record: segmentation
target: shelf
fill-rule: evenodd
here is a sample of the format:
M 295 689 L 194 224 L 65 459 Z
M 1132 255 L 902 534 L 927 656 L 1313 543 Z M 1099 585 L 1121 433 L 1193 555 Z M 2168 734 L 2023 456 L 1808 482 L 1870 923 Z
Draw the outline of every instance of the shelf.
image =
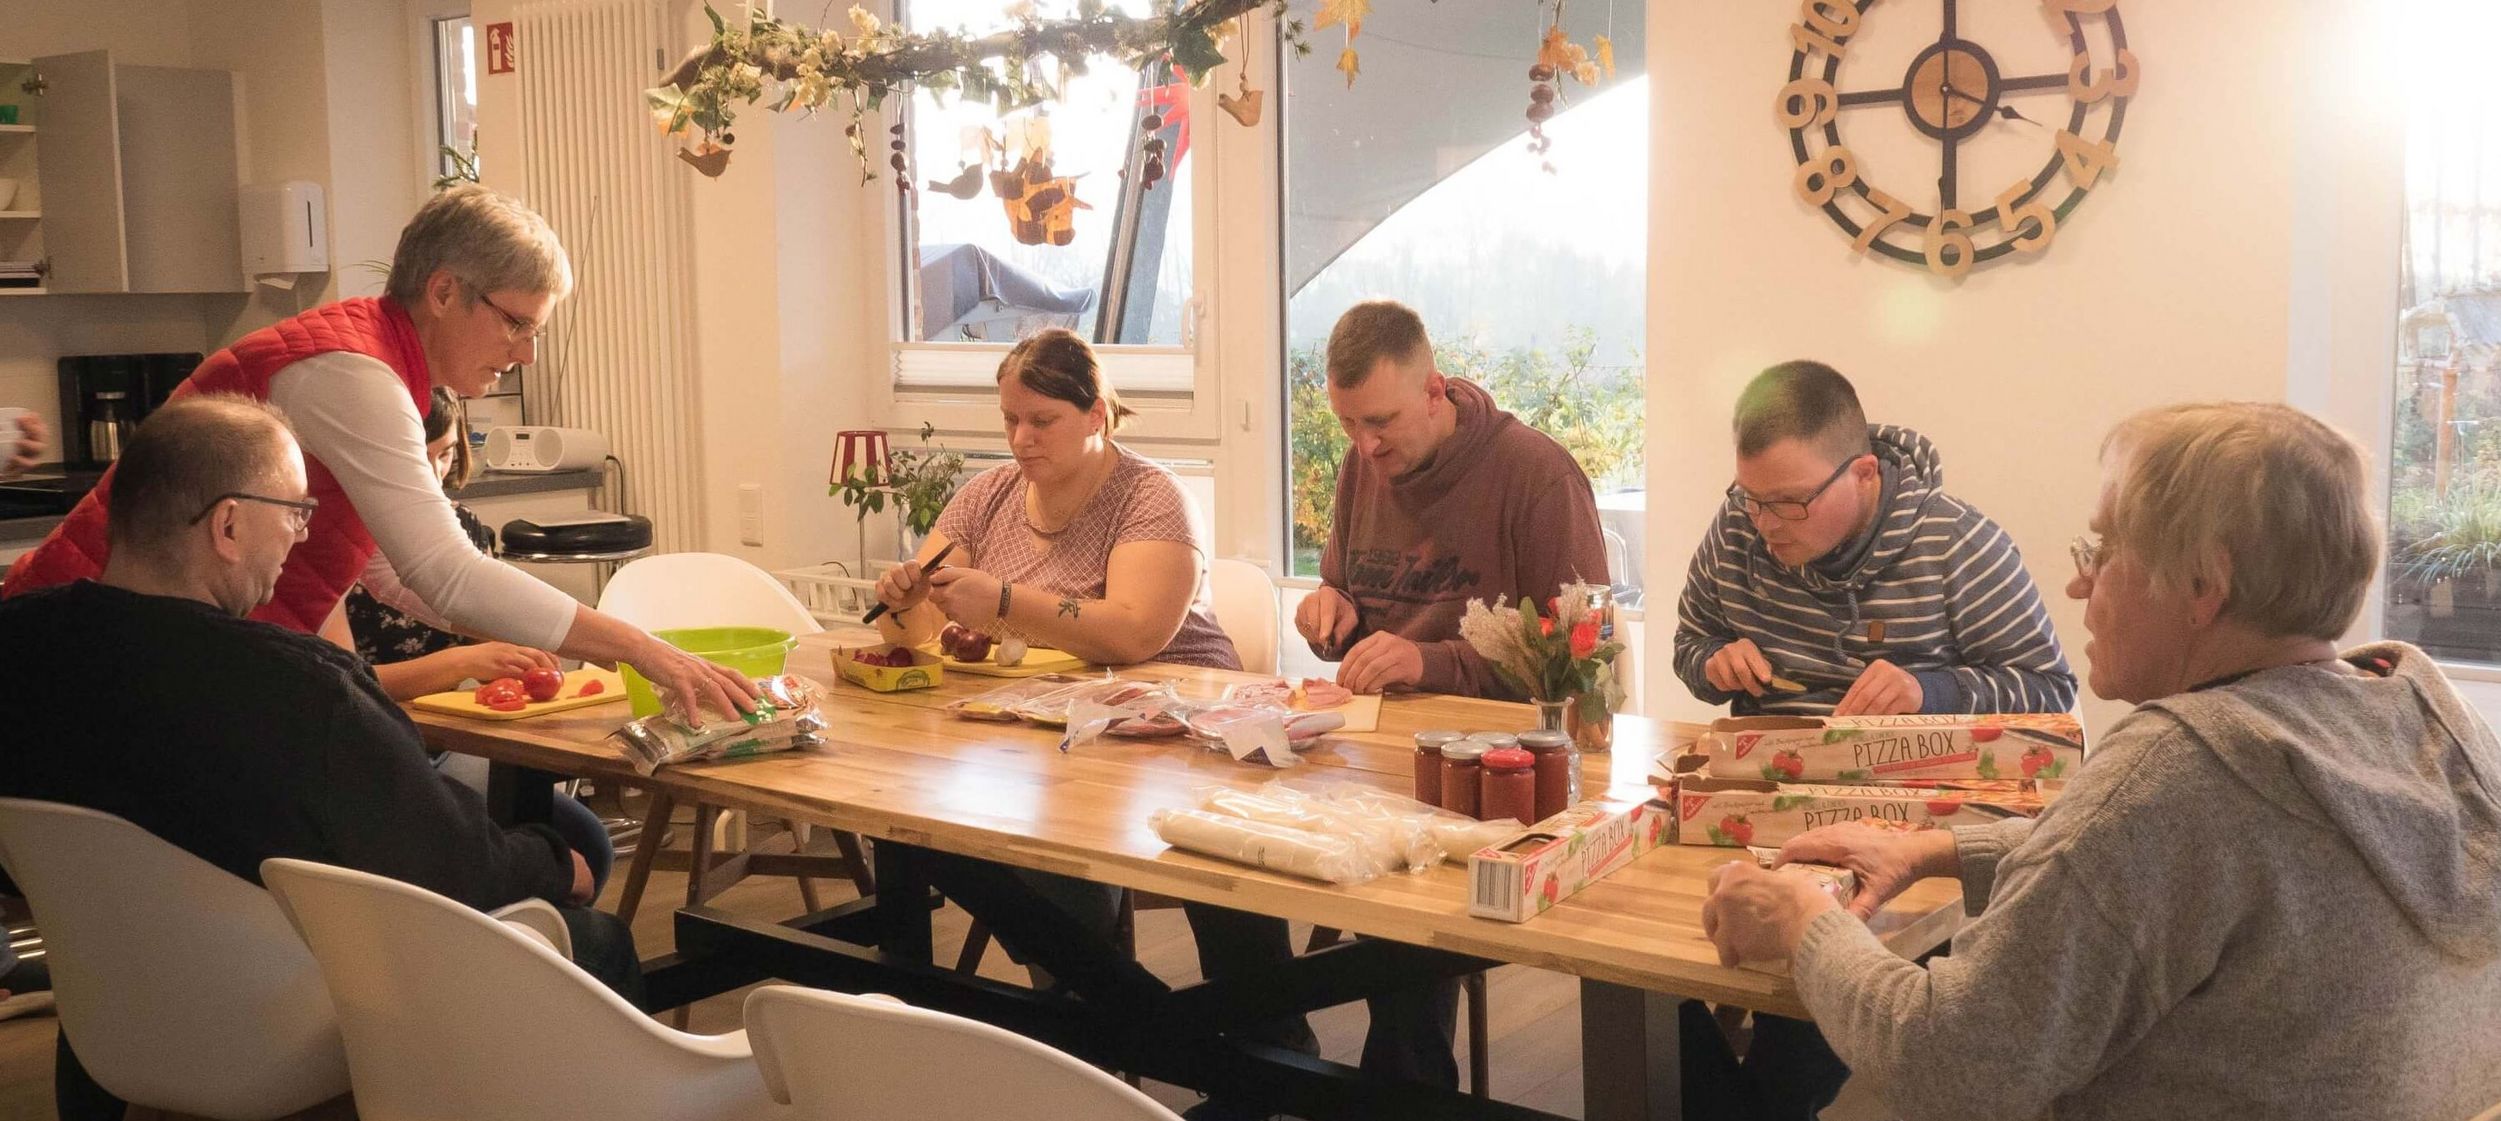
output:
M 36 132 L 36 126 L 29 124 L 0 124 L 0 134 L 31 134 Z
M 41 287 L 0 287 L 0 297 L 11 296 L 33 296 L 48 295 L 48 289 Z
M 13 219 L 38 219 L 42 213 L 38 210 L 0 210 L 0 220 Z

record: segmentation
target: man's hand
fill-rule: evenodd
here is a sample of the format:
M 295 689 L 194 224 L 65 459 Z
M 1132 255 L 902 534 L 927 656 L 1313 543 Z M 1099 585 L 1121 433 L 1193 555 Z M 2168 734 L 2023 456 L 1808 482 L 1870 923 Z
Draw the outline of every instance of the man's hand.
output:
M 1739 638 L 1724 645 L 1707 659 L 1703 668 L 1706 680 L 1714 688 L 1727 693 L 1746 693 L 1760 697 L 1775 673 L 1756 645 L 1749 639 Z
M 444 654 L 452 671 L 462 678 L 486 682 L 503 677 L 520 677 L 535 668 L 558 669 L 556 658 L 547 652 L 504 642 L 486 642 L 452 648 Z
M 1390 632 L 1377 632 L 1356 643 L 1340 664 L 1336 682 L 1357 694 L 1381 693 L 1393 687 L 1412 686 L 1420 682 L 1424 667 L 1420 647 L 1415 643 Z
M 566 896 L 566 903 L 585 907 L 594 901 L 594 878 L 585 858 L 578 851 L 570 853 L 573 870 L 572 884 Z
M 1913 714 L 1921 711 L 1925 694 L 1915 676 L 1885 660 L 1879 659 L 1870 663 L 1832 710 L 1834 716 L 1873 716 Z
M 12 453 L 4 462 L 0 462 L 0 477 L 15 476 L 35 466 L 47 446 L 45 425 L 37 414 L 28 412 L 19 416 L 13 441 L 10 433 L 0 432 L 0 446 L 9 446 Z
M 1358 626 L 1358 613 L 1351 601 L 1341 592 L 1330 586 L 1322 585 L 1306 595 L 1297 608 L 1295 622 L 1300 635 L 1325 655 L 1339 649 Z
M 1841 867 L 1856 874 L 1859 889 L 1847 908 L 1863 920 L 1918 880 L 1959 873 L 1959 858 L 1951 829 L 1937 829 L 1903 833 L 1872 827 L 1862 822 L 1848 822 L 1811 829 L 1794 837 L 1780 848 L 1775 865 L 1796 861 Z
M 996 633 L 999 616 L 1001 580 L 990 575 L 964 566 L 947 566 L 928 574 L 929 598 L 950 620 L 976 630 Z
M 753 682 L 732 669 L 688 653 L 648 635 L 648 644 L 643 653 L 627 659 L 642 676 L 653 683 L 672 719 L 691 726 L 705 722 L 705 710 L 724 720 L 752 712 L 757 694 Z
M 1745 962 L 1791 958 L 1810 921 L 1838 904 L 1812 879 L 1802 874 L 1760 869 L 1749 862 L 1737 861 L 1721 866 L 1711 874 L 1712 891 L 1702 906 L 1703 931 L 1719 951 L 1721 964 L 1732 967 Z

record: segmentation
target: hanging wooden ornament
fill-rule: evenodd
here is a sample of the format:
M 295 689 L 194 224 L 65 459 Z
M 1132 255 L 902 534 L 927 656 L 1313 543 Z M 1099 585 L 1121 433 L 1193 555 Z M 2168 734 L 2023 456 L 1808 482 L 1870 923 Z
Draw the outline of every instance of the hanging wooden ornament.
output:
M 1244 127 L 1255 127 L 1261 119 L 1264 92 L 1250 87 L 1248 80 L 1249 63 L 1247 52 L 1238 77 L 1237 93 L 1233 94 L 1218 93 L 1217 100 L 1220 108 Z

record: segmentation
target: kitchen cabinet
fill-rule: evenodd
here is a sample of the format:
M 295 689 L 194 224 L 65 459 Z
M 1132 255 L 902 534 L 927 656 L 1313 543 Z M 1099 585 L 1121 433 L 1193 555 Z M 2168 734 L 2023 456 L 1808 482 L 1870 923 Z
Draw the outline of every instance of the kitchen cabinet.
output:
M 116 64 L 106 50 L 42 57 L 33 61 L 43 83 L 41 149 L 36 175 L 40 185 L 42 248 L 51 265 L 45 288 L 52 293 L 191 293 L 244 291 L 237 212 L 238 168 L 233 74 L 223 71 Z

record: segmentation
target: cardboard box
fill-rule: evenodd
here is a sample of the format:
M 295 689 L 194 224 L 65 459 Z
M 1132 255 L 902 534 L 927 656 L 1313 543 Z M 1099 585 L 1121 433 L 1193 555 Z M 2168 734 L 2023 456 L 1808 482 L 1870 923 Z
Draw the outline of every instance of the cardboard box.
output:
M 1656 798 L 1637 801 L 1588 801 L 1535 824 L 1529 832 L 1505 844 L 1481 849 L 1470 858 L 1470 915 L 1512 922 L 1526 921 L 1662 843 L 1669 828 L 1669 808 Z
M 1905 780 L 2026 780 L 2066 778 L 2084 761 L 2084 740 L 2079 722 L 2070 714 L 1984 714 L 1870 717 L 1742 717 L 1717 719 L 1700 745 L 1709 753 L 1709 777 L 1784 782 L 1885 782 Z
M 2043 807 L 2037 791 L 1980 791 L 1911 786 L 1862 786 L 1770 783 L 1757 779 L 1725 779 L 1690 774 L 1680 778 L 1673 792 L 1677 821 L 1675 842 L 1688 845 L 1777 847 L 1809 829 L 1851 821 L 1866 821 L 1885 827 L 1912 830 L 1986 824 L 2012 816 L 2033 816 Z
M 859 651 L 838 647 L 832 654 L 833 667 L 841 678 L 875 691 L 888 692 L 934 687 L 942 682 L 944 673 L 943 658 L 929 652 L 890 645 L 867 647 L 886 654 L 899 650 L 908 650 L 914 660 L 911 666 L 885 666 L 859 662 L 854 655 Z

